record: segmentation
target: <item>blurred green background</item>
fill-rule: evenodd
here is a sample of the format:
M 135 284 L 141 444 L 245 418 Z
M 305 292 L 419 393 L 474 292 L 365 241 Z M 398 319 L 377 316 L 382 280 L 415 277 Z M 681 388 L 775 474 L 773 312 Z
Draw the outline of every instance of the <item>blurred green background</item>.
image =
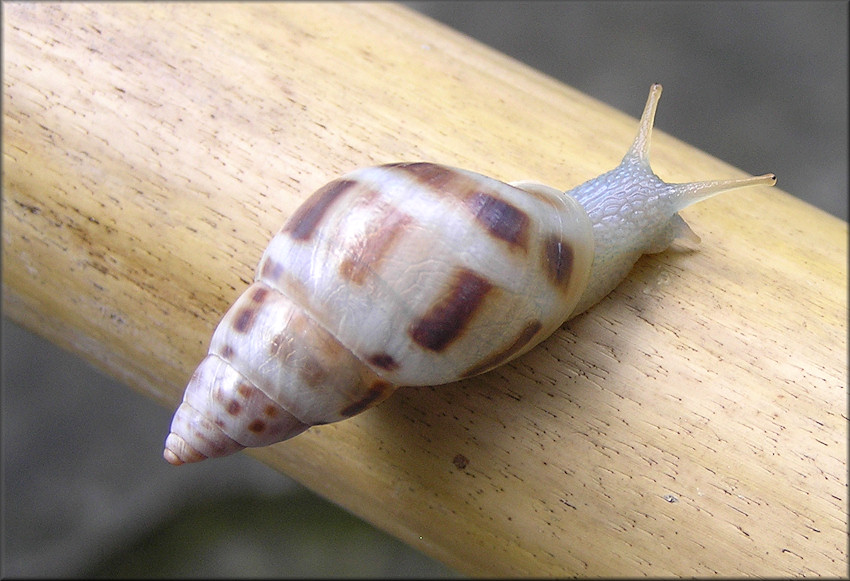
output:
M 399 542 L 245 455 L 173 469 L 160 458 L 161 446 L 173 413 L 95 372 L 87 364 L 4 319 L 2 329 L 3 577 L 141 576 L 146 577 L 451 577 L 458 574 Z M 847 220 L 848 5 L 844 2 L 440 2 L 407 4 L 637 118 L 651 82 L 663 82 L 666 94 L 656 122 L 661 129 L 751 173 L 776 172 L 781 188 Z

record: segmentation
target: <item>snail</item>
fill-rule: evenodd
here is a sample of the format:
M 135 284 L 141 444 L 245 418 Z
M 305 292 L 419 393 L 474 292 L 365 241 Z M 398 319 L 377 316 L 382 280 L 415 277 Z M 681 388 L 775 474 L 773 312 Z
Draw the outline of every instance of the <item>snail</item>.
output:
M 385 400 L 398 387 L 442 384 L 484 373 L 530 350 L 572 317 L 591 307 L 619 285 L 642 254 L 662 252 L 678 237 L 699 240 L 677 212 L 691 204 L 732 188 L 776 184 L 774 174 L 740 179 L 677 184 L 664 183 L 649 167 L 649 146 L 661 85 L 652 85 L 636 139 L 618 167 L 567 192 L 532 182 L 505 183 L 473 172 L 433 163 L 398 163 L 356 170 L 325 185 L 306 200 L 271 240 L 258 265 L 255 280 L 226 313 L 212 336 L 209 352 L 191 376 L 165 442 L 164 458 L 175 465 L 228 455 L 248 447 L 265 446 L 291 438 L 314 425 L 344 420 Z

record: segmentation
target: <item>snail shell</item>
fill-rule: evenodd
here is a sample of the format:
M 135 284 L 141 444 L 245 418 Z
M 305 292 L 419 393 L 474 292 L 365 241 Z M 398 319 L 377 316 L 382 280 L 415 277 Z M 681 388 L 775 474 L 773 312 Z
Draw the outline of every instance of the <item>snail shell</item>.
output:
M 269 244 L 258 266 L 256 280 L 233 305 L 214 332 L 209 353 L 190 380 L 183 405 L 178 409 L 168 447 L 172 450 L 179 445 L 183 461 L 237 451 L 243 447 L 264 445 L 294 435 L 312 425 L 343 420 L 387 398 L 398 385 L 434 385 L 482 373 L 530 349 L 559 326 L 574 308 L 587 281 L 592 257 L 592 227 L 583 209 L 559 191 L 539 189 L 531 193 L 475 173 L 430 163 L 411 163 L 360 169 L 328 184 L 307 199 Z M 193 434 L 192 453 L 179 437 L 181 433 Z
M 263 446 L 287 439 L 314 425 L 343 420 L 385 400 L 399 386 L 436 385 L 483 373 L 528 351 L 570 318 L 607 295 L 643 253 L 664 250 L 676 236 L 692 234 L 676 212 L 689 203 L 732 187 L 772 183 L 773 176 L 696 184 L 665 184 L 650 171 L 648 159 L 649 135 L 661 86 L 655 85 L 650 95 L 637 141 L 619 167 L 567 193 L 547 186 L 529 183 L 507 184 L 476 173 L 433 163 L 401 163 L 359 169 L 325 185 L 303 203 L 270 242 L 258 266 L 255 279 L 225 315 L 213 334 L 208 354 L 191 377 L 165 443 L 164 458 L 174 465 L 232 454 L 248 446 Z

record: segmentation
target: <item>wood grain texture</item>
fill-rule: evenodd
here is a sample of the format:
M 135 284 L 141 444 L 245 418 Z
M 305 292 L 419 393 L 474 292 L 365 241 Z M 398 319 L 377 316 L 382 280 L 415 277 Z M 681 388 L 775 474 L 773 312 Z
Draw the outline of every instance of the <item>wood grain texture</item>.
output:
M 504 180 L 533 179 L 565 190 L 616 165 L 635 136 L 636 121 L 418 15 L 389 4 L 3 4 L 3 313 L 167 406 L 174 408 L 220 317 L 247 285 L 268 240 L 307 195 L 342 173 L 368 164 L 424 160 L 462 167 Z M 703 244 L 643 258 L 626 282 L 594 309 L 567 324 L 531 353 L 484 376 L 436 388 L 408 388 L 353 420 L 312 429 L 295 439 L 252 454 L 432 556 L 471 575 L 847 575 L 847 224 L 774 189 L 758 187 L 713 199 L 682 212 Z M 734 177 L 741 172 L 658 132 L 653 147 L 654 168 L 668 181 Z M 676 104 L 668 88 L 660 112 Z

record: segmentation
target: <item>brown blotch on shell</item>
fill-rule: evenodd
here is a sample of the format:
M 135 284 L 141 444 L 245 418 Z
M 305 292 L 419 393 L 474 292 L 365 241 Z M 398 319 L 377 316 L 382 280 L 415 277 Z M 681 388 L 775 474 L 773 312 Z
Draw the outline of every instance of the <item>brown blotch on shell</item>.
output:
M 253 303 L 258 304 L 262 303 L 270 291 L 266 288 L 259 286 L 252 291 L 250 298 Z
M 237 394 L 242 397 L 246 399 L 250 397 L 255 394 L 257 388 L 252 385 L 248 383 L 240 383 L 236 389 Z
M 229 362 L 232 358 L 235 352 L 232 346 L 227 344 L 221 349 L 221 353 L 219 355 L 222 359 Z M 194 381 L 194 376 L 193 379 Z
M 340 413 L 342 416 L 349 417 L 356 415 L 362 412 L 383 399 L 387 392 L 393 390 L 393 385 L 387 382 L 380 380 L 376 380 L 369 388 L 365 396 L 359 400 L 345 407 Z
M 435 164 L 424 162 L 417 162 L 413 163 L 398 163 L 386 165 L 382 167 L 397 169 L 404 171 L 413 177 L 420 183 L 429 188 L 436 190 L 446 190 L 449 183 L 457 180 L 459 176 L 464 177 L 453 169 Z M 467 177 L 465 181 L 470 181 Z
M 476 177 L 460 170 L 436 164 L 422 162 L 393 164 L 384 167 L 402 171 L 413 177 L 422 187 L 440 195 L 446 200 L 451 199 L 459 201 L 486 230 L 492 236 L 508 243 L 513 247 L 523 250 L 527 248 L 531 219 L 525 212 L 509 202 L 501 198 L 501 191 L 490 179 L 483 176 Z M 505 187 L 509 185 L 498 182 Z
M 262 432 L 266 429 L 266 424 L 263 420 L 256 419 L 250 423 L 246 428 L 253 433 L 257 434 Z
M 239 311 L 234 321 L 233 326 L 234 330 L 240 333 L 244 334 L 248 332 L 252 326 L 258 310 L 257 308 L 247 307 Z
M 234 330 L 243 334 L 247 333 L 253 325 L 254 321 L 259 310 L 259 306 L 264 300 L 270 291 L 266 288 L 260 287 L 256 287 L 251 293 L 249 298 L 252 306 L 247 306 L 241 309 L 236 316 L 233 325 Z
M 284 266 L 280 263 L 268 257 L 266 257 L 262 266 L 261 273 L 261 278 L 270 281 L 275 281 L 280 278 L 284 271 Z
M 289 233 L 291 237 L 297 240 L 308 240 L 316 229 L 327 211 L 339 197 L 349 189 L 357 184 L 355 180 L 341 179 L 330 182 L 315 192 L 297 209 L 284 226 L 282 231 Z
M 242 405 L 238 401 L 234 400 L 230 400 L 227 405 L 226 408 L 227 413 L 233 416 L 238 415 L 242 410 Z
M 556 285 L 566 287 L 569 283 L 573 267 L 574 259 L 574 251 L 571 245 L 555 235 L 548 238 L 544 246 L 543 266 L 549 277 Z
M 497 366 L 509 359 L 517 353 L 529 343 L 542 327 L 542 323 L 536 320 L 527 324 L 517 336 L 513 342 L 504 349 L 488 357 L 463 373 L 461 377 L 465 378 L 480 374 Z
M 346 255 L 340 265 L 340 273 L 342 277 L 356 284 L 363 284 L 368 274 L 375 271 L 382 259 L 392 247 L 412 221 L 412 217 L 395 209 L 390 209 L 371 224 L 363 236 L 358 237 L 356 243 L 346 249 Z
M 469 209 L 468 200 L 485 189 L 486 185 L 474 177 L 454 168 L 425 162 L 407 163 L 391 164 L 384 167 L 403 171 L 411 177 L 422 187 L 427 190 L 440 195 L 446 200 L 451 199 L 457 200 L 464 204 Z
M 434 352 L 440 352 L 460 336 L 475 313 L 483 303 L 485 296 L 492 288 L 492 284 L 486 279 L 467 269 L 461 269 L 455 272 L 452 282 L 443 298 L 431 306 L 424 316 L 415 321 L 408 330 L 410 337 L 419 345 Z
M 399 367 L 399 363 L 389 354 L 385 353 L 377 353 L 368 357 L 367 361 L 374 366 L 390 371 L 395 370 Z
M 476 192 L 465 201 L 468 208 L 472 213 L 477 221 L 482 224 L 491 235 L 506 242 L 515 247 L 525 250 L 527 245 L 528 235 L 528 227 L 530 220 L 526 213 L 513 205 L 496 197 L 484 192 Z
M 329 374 L 327 368 L 323 366 L 319 359 L 308 354 L 298 366 L 298 374 L 309 387 L 317 387 L 324 383 Z

